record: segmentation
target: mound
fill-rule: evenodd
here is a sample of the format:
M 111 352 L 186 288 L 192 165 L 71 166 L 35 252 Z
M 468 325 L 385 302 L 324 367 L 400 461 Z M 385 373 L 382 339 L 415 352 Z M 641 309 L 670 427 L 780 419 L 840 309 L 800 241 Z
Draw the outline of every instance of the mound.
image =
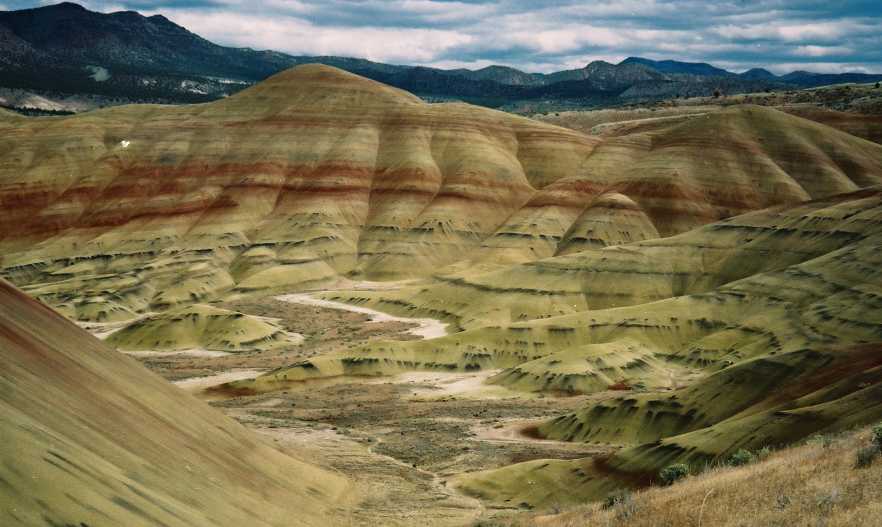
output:
M 198 348 L 212 350 L 235 352 L 271 349 L 276 347 L 300 343 L 297 335 L 290 334 L 270 322 L 251 316 L 206 305 L 198 304 L 141 319 L 108 336 L 107 343 L 121 350 L 147 350 L 168 351 Z
M 205 526 L 228 525 L 327 525 L 328 518 L 339 518 L 344 511 L 339 501 L 350 486 L 343 477 L 281 454 L 235 422 L 179 390 L 126 357 L 114 351 L 36 301 L 30 299 L 5 282 L 0 282 L 0 363 L 3 373 L 0 381 L 0 503 L 4 511 L 4 524 L 43 526 L 48 525 Z
M 557 247 L 556 254 L 561 255 L 649 239 L 659 238 L 659 234 L 652 222 L 634 201 L 626 196 L 616 193 L 604 193 L 596 198 L 580 215 L 572 224 Z
M 736 108 L 617 137 L 598 138 L 503 113 L 461 104 L 427 104 L 404 92 L 327 66 L 309 65 L 283 72 L 232 97 L 206 105 L 171 107 L 145 105 L 113 108 L 68 117 L 0 120 L 0 254 L 2 274 L 40 299 L 90 321 L 119 306 L 137 314 L 207 301 L 228 295 L 315 287 L 346 274 L 385 279 L 424 276 L 451 264 L 471 268 L 480 263 L 526 262 L 585 249 L 674 234 L 736 214 L 780 203 L 795 203 L 882 182 L 882 147 L 824 126 L 773 110 L 754 107 Z M 77 311 L 71 307 L 98 296 L 116 304 L 110 310 Z
M 450 275 L 438 276 L 436 284 L 380 293 L 336 293 L 332 299 L 377 305 L 386 310 L 441 315 L 467 329 L 524 321 L 586 311 L 638 305 L 683 295 L 703 293 L 752 275 L 786 268 L 838 250 L 875 233 L 878 226 L 873 212 L 879 200 L 877 188 L 788 208 L 772 208 L 714 223 L 677 236 L 570 254 L 484 272 L 466 269 Z
M 499 508 L 518 507 L 524 509 L 572 506 L 595 500 L 623 487 L 622 482 L 610 478 L 605 474 L 597 470 L 591 460 L 567 460 L 545 459 L 515 464 L 498 469 L 472 472 L 459 475 L 453 481 L 454 486 L 464 493 L 492 503 Z
M 506 370 L 489 380 L 493 383 L 522 390 L 570 393 L 592 393 L 612 389 L 623 390 L 668 387 L 678 371 L 655 357 L 655 352 L 643 343 L 626 339 L 621 341 L 572 347 L 545 357 L 527 362 Z
M 584 349 L 585 344 L 629 345 L 643 357 L 650 352 L 680 366 L 695 368 L 723 367 L 755 355 L 809 343 L 817 347 L 814 336 L 822 331 L 827 343 L 875 341 L 878 328 L 874 315 L 876 274 L 872 269 L 882 221 L 882 190 L 870 189 L 787 209 L 774 209 L 745 215 L 675 237 L 553 258 L 480 276 L 478 285 L 461 281 L 400 291 L 336 293 L 327 297 L 394 310 L 438 314 L 444 312 L 475 329 L 431 341 L 375 344 L 343 357 L 320 358 L 281 373 L 291 379 L 350 371 L 354 373 L 381 373 L 414 367 L 467 368 L 514 367 L 561 352 L 583 361 L 587 354 L 603 354 L 603 349 Z M 504 278 L 511 284 L 542 284 L 545 289 L 488 285 Z M 792 311 L 820 302 L 812 312 L 794 318 Z M 830 319 L 835 305 L 846 311 Z M 404 303 L 410 295 L 424 304 Z M 569 307 L 567 316 L 552 316 Z M 512 324 L 518 317 L 534 320 Z M 522 315 L 510 316 L 523 306 Z M 553 287 L 565 283 L 569 289 Z M 804 325 L 814 328 L 807 334 Z

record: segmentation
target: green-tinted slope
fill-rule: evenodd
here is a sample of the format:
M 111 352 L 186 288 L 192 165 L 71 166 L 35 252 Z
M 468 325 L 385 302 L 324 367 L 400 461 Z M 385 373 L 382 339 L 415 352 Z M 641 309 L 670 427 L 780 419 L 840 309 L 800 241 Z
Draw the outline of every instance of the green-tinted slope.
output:
M 696 464 L 719 458 L 740 447 L 753 448 L 792 441 L 818 431 L 836 430 L 882 417 L 882 353 L 882 199 L 882 191 L 872 189 L 785 209 L 751 214 L 684 234 L 670 246 L 640 243 L 581 255 L 663 249 L 645 260 L 660 266 L 681 264 L 662 259 L 662 255 L 681 256 L 684 240 L 692 239 L 690 261 L 703 261 L 705 268 L 690 268 L 707 291 L 623 307 L 587 310 L 567 315 L 475 329 L 432 341 L 374 344 L 343 354 L 319 358 L 234 385 L 253 390 L 275 389 L 295 380 L 343 373 L 376 374 L 411 369 L 464 369 L 507 368 L 491 380 L 516 389 L 593 393 L 610 389 L 636 389 L 547 422 L 538 429 L 548 438 L 634 446 L 617 454 L 601 468 L 626 483 L 645 481 L 666 464 L 682 460 Z M 617 280 L 619 266 L 605 274 L 598 271 L 593 282 L 614 290 L 633 286 Z M 596 472 L 588 471 L 579 496 L 598 495 Z M 734 233 L 755 240 L 744 244 L 728 238 Z M 541 470 L 572 470 L 554 462 Z
M 702 293 L 756 274 L 785 268 L 823 255 L 863 239 L 874 232 L 879 190 L 869 189 L 844 197 L 835 197 L 789 208 L 774 208 L 740 216 L 702 227 L 681 235 L 602 249 L 584 251 L 481 273 L 467 270 L 436 277 L 438 284 L 405 289 L 398 292 L 334 294 L 334 299 L 366 301 L 387 310 L 440 314 L 466 328 L 476 328 L 491 324 L 503 324 L 585 311 L 637 305 L 682 295 Z
M 36 526 L 54 525 L 197 526 L 238 525 L 270 526 L 319 525 L 344 521 L 348 483 L 342 476 L 281 454 L 251 432 L 103 344 L 47 308 L 22 294 L 5 282 L 0 282 L 0 494 L 1 524 Z
M 108 344 L 122 350 L 149 350 L 164 351 L 200 348 L 211 350 L 234 352 L 270 349 L 281 346 L 300 343 L 298 336 L 290 334 L 270 321 L 264 320 L 241 313 L 229 311 L 202 304 L 197 304 L 140 319 L 112 334 L 107 340 Z

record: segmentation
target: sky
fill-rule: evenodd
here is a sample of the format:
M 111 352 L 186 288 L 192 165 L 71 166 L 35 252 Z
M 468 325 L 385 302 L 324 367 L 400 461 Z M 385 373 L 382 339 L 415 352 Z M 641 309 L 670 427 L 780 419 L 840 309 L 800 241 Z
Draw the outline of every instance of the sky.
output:
M 335 55 L 359 57 L 389 63 L 478 68 L 495 63 L 530 71 L 545 72 L 582 67 L 592 60 L 620 61 L 629 56 L 707 62 L 736 72 L 760 66 L 779 74 L 799 69 L 821 72 L 861 72 L 882 73 L 882 0 L 441 0 L 84 0 L 77 2 L 96 11 L 136 10 L 146 15 L 161 14 L 209 40 L 224 45 L 276 50 L 299 55 Z M 0 10 L 34 7 L 55 1 L 0 0 Z

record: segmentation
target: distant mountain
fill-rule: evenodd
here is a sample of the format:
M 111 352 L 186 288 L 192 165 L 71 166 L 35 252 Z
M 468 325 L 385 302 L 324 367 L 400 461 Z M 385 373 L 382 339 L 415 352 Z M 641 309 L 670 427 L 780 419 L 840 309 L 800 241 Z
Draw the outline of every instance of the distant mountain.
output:
M 672 60 L 665 60 L 657 61 L 639 57 L 630 57 L 619 63 L 622 65 L 639 64 L 653 69 L 660 72 L 672 74 L 682 74 L 702 76 L 729 76 L 734 74 L 723 69 L 718 68 L 706 63 L 697 63 L 683 62 Z
M 546 80 L 544 74 L 531 73 L 527 73 L 517 69 L 505 66 L 492 65 L 478 70 L 459 69 L 448 70 L 447 73 L 460 76 L 470 80 L 485 81 L 490 81 L 503 84 L 519 86 L 534 86 L 546 84 Z
M 744 79 L 755 80 L 774 80 L 779 78 L 772 73 L 765 69 L 761 68 L 754 68 L 740 74 L 739 77 Z
M 823 74 L 804 71 L 794 71 L 778 78 L 787 83 L 802 87 L 814 87 L 834 84 L 851 83 L 865 83 L 882 81 L 882 74 L 845 73 L 839 74 Z
M 0 55 L 12 58 L 0 64 L 0 78 L 4 87 L 41 89 L 75 93 L 91 93 L 140 99 L 167 99 L 175 101 L 194 101 L 215 99 L 237 86 L 245 86 L 296 63 L 291 57 L 280 53 L 229 48 L 216 45 L 159 15 L 148 17 L 130 11 L 107 14 L 95 13 L 71 2 L 53 6 L 0 13 Z
M 708 64 L 631 57 L 618 64 L 595 60 L 583 68 L 549 73 L 529 73 L 510 67 L 493 65 L 478 70 L 458 69 L 447 70 L 425 67 L 384 64 L 356 58 L 329 56 L 294 56 L 277 52 L 219 46 L 158 15 L 146 17 L 132 10 L 107 14 L 93 12 L 71 2 L 17 11 L 0 11 L 0 87 L 97 98 L 110 105 L 126 102 L 203 102 L 228 96 L 281 70 L 304 63 L 320 63 L 340 68 L 436 100 L 460 100 L 495 107 L 533 101 L 561 105 L 588 106 L 607 105 L 679 96 L 707 96 L 716 92 L 731 93 L 814 86 L 844 82 L 871 82 L 882 79 L 882 75 L 830 75 L 797 71 L 779 78 L 764 69 L 754 69 L 738 75 Z

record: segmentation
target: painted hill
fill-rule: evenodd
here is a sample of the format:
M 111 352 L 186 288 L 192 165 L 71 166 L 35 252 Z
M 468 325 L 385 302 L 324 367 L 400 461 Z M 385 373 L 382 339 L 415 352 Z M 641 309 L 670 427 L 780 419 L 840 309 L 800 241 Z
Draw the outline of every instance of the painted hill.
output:
M 59 119 L 7 120 L 0 122 L 7 140 L 0 201 L 11 204 L 2 220 L 2 265 L 14 280 L 57 305 L 75 303 L 78 295 L 93 296 L 100 290 L 111 292 L 107 298 L 136 312 L 209 299 L 225 292 L 285 288 L 351 273 L 399 275 L 449 263 L 472 251 L 541 188 L 576 172 L 598 142 L 578 133 L 497 112 L 459 104 L 429 105 L 406 93 L 327 66 L 303 66 L 276 76 L 236 96 L 204 106 L 182 107 L 132 106 Z
M 135 350 L 166 351 L 200 349 L 228 352 L 237 352 L 270 349 L 283 346 L 297 344 L 303 339 L 299 335 L 291 334 L 269 321 L 241 313 L 226 310 L 207 305 L 197 304 L 140 319 L 115 332 L 107 338 L 107 343 L 121 350 Z
M 0 281 L 0 362 L 2 369 L 0 396 L 0 498 L 6 526 L 80 525 L 175 526 L 258 525 L 262 526 L 327 525 L 328 518 L 344 518 L 350 486 L 344 477 L 283 455 L 237 423 L 171 385 L 135 362 L 105 345 L 6 282 Z
M 346 353 L 316 358 L 234 386 L 240 390 L 276 390 L 295 380 L 348 373 L 366 375 L 414 369 L 466 370 L 504 368 L 491 382 L 526 391 L 597 393 L 611 388 L 627 390 L 623 395 L 588 405 L 584 410 L 550 420 L 538 429 L 547 438 L 627 446 L 609 459 L 597 461 L 535 461 L 461 478 L 462 487 L 493 501 L 548 505 L 548 500 L 595 500 L 616 487 L 648 482 L 667 464 L 681 462 L 698 465 L 724 458 L 738 449 L 787 444 L 817 432 L 833 432 L 882 418 L 882 377 L 879 244 L 882 239 L 882 191 L 877 187 L 788 208 L 773 208 L 709 225 L 675 237 L 587 251 L 516 266 L 472 279 L 448 280 L 436 286 L 393 293 L 335 293 L 330 298 L 414 313 L 441 313 L 473 329 L 433 341 L 372 344 Z M 526 480 L 545 482 L 532 488 L 521 485 Z
M 224 101 L 190 107 L 128 106 L 69 117 L 25 119 L 0 115 L 5 140 L 0 171 L 0 203 L 10 204 L 0 218 L 1 273 L 30 293 L 82 320 L 105 320 L 212 300 L 227 295 L 300 288 L 351 275 L 378 279 L 424 276 L 446 266 L 526 262 L 585 249 L 676 234 L 726 217 L 782 203 L 793 204 L 882 182 L 882 146 L 767 108 L 743 107 L 643 132 L 602 139 L 498 112 L 459 104 L 428 104 L 404 92 L 324 65 L 295 67 Z

